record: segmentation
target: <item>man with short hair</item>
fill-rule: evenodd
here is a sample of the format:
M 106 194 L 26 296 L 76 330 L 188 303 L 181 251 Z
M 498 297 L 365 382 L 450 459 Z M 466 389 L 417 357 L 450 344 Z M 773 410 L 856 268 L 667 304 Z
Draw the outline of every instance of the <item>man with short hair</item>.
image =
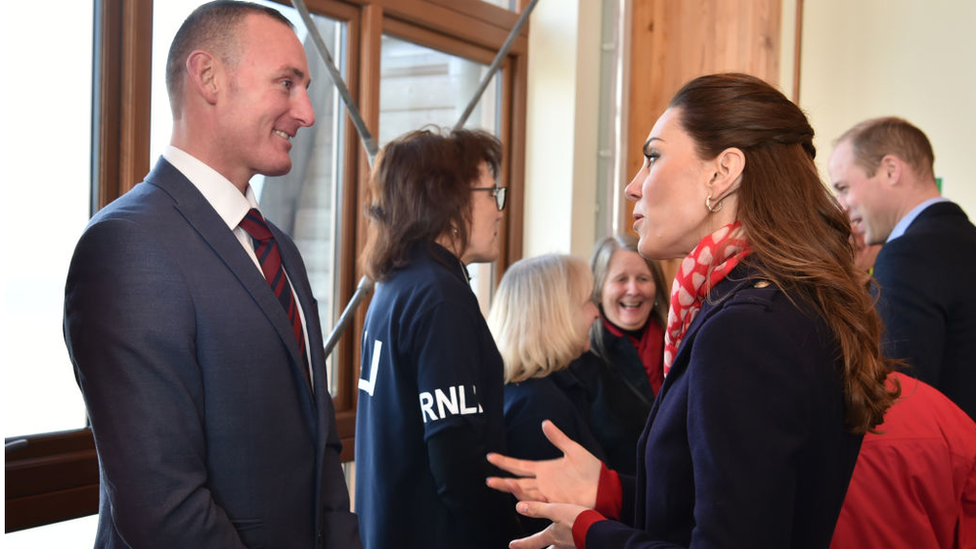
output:
M 306 92 L 309 82 L 306 55 L 289 21 L 276 11 L 256 4 L 222 0 L 201 6 L 188 17 L 172 42 L 167 68 L 167 85 L 175 122 L 170 144 L 144 182 L 94 215 L 75 249 L 66 284 L 64 329 L 66 342 L 88 410 L 100 465 L 100 514 L 96 547 L 221 547 L 357 548 L 361 546 L 340 462 L 340 445 L 326 374 L 320 321 L 304 265 L 293 240 L 263 219 L 249 181 L 255 174 L 280 175 L 291 170 L 290 142 L 299 128 L 313 125 L 314 114 Z
M 933 170 L 934 156 L 929 140 L 921 130 L 901 118 L 885 117 L 865 121 L 848 130 L 837 141 L 827 169 L 839 201 L 868 245 L 884 244 L 875 261 L 874 272 L 878 294 L 877 308 L 885 325 L 885 351 L 891 357 L 905 360 L 910 367 L 905 371 L 942 391 L 971 417 L 976 417 L 976 251 L 976 229 L 959 206 L 940 196 Z

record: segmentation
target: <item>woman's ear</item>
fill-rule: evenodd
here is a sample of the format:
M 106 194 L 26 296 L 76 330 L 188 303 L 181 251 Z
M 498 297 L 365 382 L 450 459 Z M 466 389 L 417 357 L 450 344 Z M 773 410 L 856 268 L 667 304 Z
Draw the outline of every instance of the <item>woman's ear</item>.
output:
M 737 189 L 745 166 L 745 160 L 744 153 L 736 147 L 730 147 L 721 152 L 713 161 L 713 175 L 707 185 L 711 196 L 716 200 L 720 200 Z

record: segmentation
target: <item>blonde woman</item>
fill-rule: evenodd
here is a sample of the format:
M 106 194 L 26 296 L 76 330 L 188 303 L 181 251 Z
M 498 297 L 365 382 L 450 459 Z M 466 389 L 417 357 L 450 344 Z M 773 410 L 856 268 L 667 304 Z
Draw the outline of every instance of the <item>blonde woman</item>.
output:
M 505 380 L 504 403 L 507 448 L 510 456 L 533 460 L 557 458 L 562 453 L 547 440 L 541 429 L 543 420 L 550 420 L 595 455 L 603 459 L 603 451 L 588 427 L 585 395 L 572 395 L 553 373 L 564 370 L 574 360 L 589 349 L 589 330 L 600 313 L 591 298 L 593 279 L 589 267 L 582 259 L 566 255 L 549 254 L 520 260 L 507 270 L 499 286 L 488 316 L 488 324 L 504 363 Z M 526 531 L 535 532 L 547 526 L 548 522 L 522 518 Z
M 546 440 L 541 430 L 541 421 L 549 418 L 562 429 L 577 433 L 575 439 L 592 451 L 602 452 L 587 426 L 586 416 L 578 411 L 577 404 L 584 399 L 571 399 L 550 374 L 564 369 L 589 348 L 588 332 L 599 312 L 590 297 L 594 280 L 584 260 L 570 256 L 550 254 L 521 260 L 511 266 L 502 279 L 488 316 L 488 323 L 504 362 L 505 380 L 505 414 L 508 451 L 513 455 L 529 459 L 547 459 L 559 456 L 558 450 Z

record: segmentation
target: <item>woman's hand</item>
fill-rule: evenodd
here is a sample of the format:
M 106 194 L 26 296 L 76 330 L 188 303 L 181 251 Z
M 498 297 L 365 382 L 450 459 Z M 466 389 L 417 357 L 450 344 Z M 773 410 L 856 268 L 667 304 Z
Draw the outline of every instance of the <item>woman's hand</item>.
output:
M 518 503 L 516 509 L 520 514 L 534 518 L 541 518 L 551 520 L 552 524 L 542 531 L 530 536 L 512 541 L 508 546 L 512 549 L 538 549 L 551 546 L 558 548 L 575 549 L 572 528 L 577 518 L 586 508 L 581 506 L 568 504 L 554 504 L 538 502 L 523 502 Z
M 523 502 L 566 503 L 594 509 L 602 464 L 599 460 L 580 445 L 568 437 L 550 421 L 546 420 L 542 424 L 543 431 L 548 440 L 563 453 L 563 457 L 551 460 L 537 461 L 515 459 L 497 454 L 489 454 L 487 458 L 490 463 L 519 477 L 513 478 L 489 477 L 487 481 L 488 486 L 497 490 L 510 493 Z

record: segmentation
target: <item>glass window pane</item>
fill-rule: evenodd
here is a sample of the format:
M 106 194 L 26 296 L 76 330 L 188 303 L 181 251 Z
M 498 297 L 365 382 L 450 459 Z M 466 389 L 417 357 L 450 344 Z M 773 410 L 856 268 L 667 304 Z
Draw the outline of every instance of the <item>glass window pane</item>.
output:
M 7 78 L 0 92 L 0 112 L 6 129 L 0 151 L 5 172 L 3 231 L 5 235 L 21 234 L 22 238 L 7 238 L 4 254 L 2 324 L 0 331 L 0 360 L 3 364 L 4 437 L 81 428 L 87 424 L 83 401 L 73 375 L 61 331 L 65 279 L 73 249 L 90 215 L 91 194 L 93 1 L 61 2 L 56 10 L 45 10 L 40 20 L 37 5 L 29 2 L 9 2 L 0 21 L 2 48 L 2 72 Z M 47 77 L 37 78 L 39 70 Z
M 488 66 L 483 64 L 389 36 L 385 34 L 382 39 L 381 62 L 379 142 L 381 146 L 400 135 L 430 125 L 451 128 L 457 123 L 487 72 Z M 496 72 L 465 124 L 466 128 L 480 128 L 499 135 L 500 76 Z M 491 298 L 493 264 L 472 264 L 468 269 L 472 277 L 471 283 L 479 299 L 483 311 L 486 315 Z
M 342 157 L 344 116 L 339 116 L 344 109 L 323 61 L 298 13 L 294 8 L 266 1 L 260 3 L 274 7 L 291 20 L 305 46 L 312 83 L 309 92 L 317 122 L 310 128 L 302 128 L 292 141 L 292 171 L 284 176 L 266 178 L 259 175 L 250 180 L 265 216 L 294 239 L 305 261 L 313 291 L 318 302 L 324 339 L 328 337 L 335 319 L 337 282 L 335 268 L 338 262 L 339 218 L 334 206 L 341 204 Z M 187 15 L 202 2 L 198 0 L 154 2 L 154 21 L 151 158 L 156 159 L 169 143 L 172 121 L 164 80 L 164 69 L 170 42 Z M 317 29 L 328 47 L 334 62 L 339 63 L 345 58 L 346 27 L 343 23 L 313 14 Z M 331 393 L 337 393 L 330 359 L 329 369 Z M 339 65 L 339 71 L 345 75 L 345 67 Z
M 457 123 L 478 87 L 489 66 L 483 64 L 389 36 L 383 35 L 381 51 L 380 113 L 379 141 L 381 146 L 395 137 L 430 124 L 451 128 Z M 465 127 L 484 129 L 498 135 L 498 118 L 499 78 L 496 72 L 476 107 L 465 123 Z
M 45 549 L 61 547 L 73 547 L 84 548 L 93 547 L 95 542 L 98 520 L 98 514 L 60 522 L 40 527 L 4 534 L 3 543 L 5 549 Z

